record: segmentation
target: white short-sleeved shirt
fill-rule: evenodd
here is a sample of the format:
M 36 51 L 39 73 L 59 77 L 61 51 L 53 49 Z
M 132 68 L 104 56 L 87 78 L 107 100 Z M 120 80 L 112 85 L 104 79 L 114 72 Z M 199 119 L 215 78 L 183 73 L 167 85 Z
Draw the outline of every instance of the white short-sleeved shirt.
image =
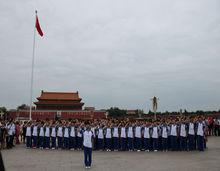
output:
M 170 135 L 173 136 L 177 136 L 177 125 L 171 125 L 171 131 Z
M 98 137 L 99 139 L 103 139 L 104 137 L 103 129 L 101 128 L 99 128 L 98 131 Z
M 148 127 L 144 127 L 144 138 L 150 138 L 150 128 Z
M 168 131 L 166 126 L 163 126 L 162 129 L 162 138 L 167 138 L 168 136 Z
M 26 136 L 31 136 L 31 127 L 27 127 L 26 130 Z
M 38 134 L 38 128 L 39 127 L 35 126 L 33 128 L 33 133 L 32 134 L 33 136 L 37 136 Z
M 69 128 L 67 127 L 65 127 L 64 132 L 64 136 L 65 138 L 69 138 Z
M 112 138 L 111 129 L 112 128 L 107 128 L 106 131 L 106 138 Z
M 121 129 L 121 136 L 122 138 L 126 138 L 126 129 L 127 128 L 123 127 Z
M 186 137 L 186 125 L 185 124 L 181 124 L 180 129 L 180 136 L 182 137 Z
M 202 123 L 198 123 L 197 135 L 204 136 L 204 129 L 203 131 L 204 124 Z
M 57 134 L 58 137 L 63 137 L 63 127 L 58 127 Z
M 113 130 L 113 137 L 119 137 L 118 128 L 119 127 L 114 127 Z
M 133 127 L 128 127 L 128 136 L 129 138 L 133 138 L 134 137 L 133 132 Z
M 152 138 L 158 138 L 158 127 L 156 126 L 153 127 Z
M 195 132 L 194 123 L 189 123 L 189 132 L 187 132 L 191 135 L 195 135 Z
M 40 131 L 39 136 L 43 137 L 44 135 L 44 127 L 40 127 Z
M 52 127 L 51 136 L 52 137 L 56 137 L 56 127 Z
M 138 125 L 135 129 L 135 137 L 140 138 L 141 138 L 141 127 L 139 126 Z
M 50 127 L 46 127 L 45 133 L 45 137 L 50 137 Z
M 70 137 L 75 137 L 75 128 L 76 127 L 72 126 L 70 132 Z
M 84 147 L 92 148 L 92 138 L 93 134 L 92 131 L 87 131 L 87 130 L 83 132 L 83 143 Z

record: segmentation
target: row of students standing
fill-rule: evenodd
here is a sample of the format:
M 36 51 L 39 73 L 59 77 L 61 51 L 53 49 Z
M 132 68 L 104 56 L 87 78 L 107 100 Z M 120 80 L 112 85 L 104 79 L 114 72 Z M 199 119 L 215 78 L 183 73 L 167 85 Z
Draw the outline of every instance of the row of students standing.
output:
M 196 122 L 192 120 L 188 121 L 184 120 L 180 121 L 173 120 L 168 123 L 164 120 L 163 122 L 132 122 L 126 121 L 120 122 L 118 121 L 114 122 L 110 121 L 90 122 L 91 132 L 92 130 L 94 138 L 93 145 L 93 149 L 96 150 L 116 151 L 120 150 L 124 151 L 127 150 L 131 151 L 135 150 L 139 151 L 143 150 L 148 151 L 156 151 L 160 150 L 165 151 L 171 150 L 172 151 L 190 151 L 198 149 L 198 150 L 203 151 L 206 146 L 205 139 L 205 129 L 206 125 L 200 117 Z M 83 140 L 81 131 L 83 129 L 83 122 L 76 123 L 72 122 L 58 123 L 54 122 L 51 124 L 34 122 L 36 123 L 28 123 L 26 130 L 26 144 L 27 148 L 56 149 L 82 149 L 82 144 Z

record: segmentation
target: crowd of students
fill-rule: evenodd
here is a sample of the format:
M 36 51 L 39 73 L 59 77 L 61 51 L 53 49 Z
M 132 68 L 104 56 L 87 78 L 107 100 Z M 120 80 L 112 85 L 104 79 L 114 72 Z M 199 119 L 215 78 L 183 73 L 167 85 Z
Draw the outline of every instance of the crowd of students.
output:
M 185 151 L 198 150 L 202 151 L 206 148 L 207 136 L 217 133 L 218 136 L 220 132 L 219 129 L 215 129 L 217 124 L 217 119 L 213 121 L 214 129 L 209 126 L 211 122 L 203 117 L 185 117 L 169 118 L 160 118 L 156 121 L 152 120 L 145 121 L 137 120 L 130 121 L 129 119 L 123 120 L 111 119 L 97 120 L 89 121 L 89 127 L 90 127 L 94 137 L 93 142 L 93 150 L 119 151 L 117 150 L 139 151 L 143 150 L 148 151 L 159 151 L 157 150 L 166 151 Z M 11 120 L 7 122 L 5 121 L 0 121 L 0 148 L 10 148 L 14 147 L 14 144 L 19 144 L 21 140 L 25 143 L 27 148 L 52 149 L 63 149 L 78 150 L 83 149 L 83 137 L 82 132 L 85 128 L 84 121 L 74 120 L 64 121 L 66 120 L 52 121 L 48 120 L 42 121 L 30 121 L 22 123 Z

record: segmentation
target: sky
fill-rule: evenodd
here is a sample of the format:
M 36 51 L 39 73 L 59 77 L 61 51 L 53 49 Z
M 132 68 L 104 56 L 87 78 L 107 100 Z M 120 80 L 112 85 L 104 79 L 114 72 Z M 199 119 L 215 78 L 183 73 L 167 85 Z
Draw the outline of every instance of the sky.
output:
M 142 109 L 146 111 L 152 108 L 150 99 L 154 96 L 159 98 L 158 111 L 177 111 L 184 108 L 189 111 L 204 110 L 220 110 L 220 104 L 220 0 L 214 0 L 93 0 L 13 0 L 7 1 L 0 0 L 0 106 L 5 106 L 10 109 L 15 108 L 20 104 L 30 104 L 30 90 L 31 66 L 33 46 L 35 17 L 35 12 L 37 8 L 40 24 L 45 36 L 41 37 L 36 33 L 33 98 L 36 102 L 36 97 L 40 96 L 41 90 L 48 91 L 79 91 L 79 94 L 86 106 L 94 106 L 98 109 L 105 109 L 113 106 L 125 109 Z

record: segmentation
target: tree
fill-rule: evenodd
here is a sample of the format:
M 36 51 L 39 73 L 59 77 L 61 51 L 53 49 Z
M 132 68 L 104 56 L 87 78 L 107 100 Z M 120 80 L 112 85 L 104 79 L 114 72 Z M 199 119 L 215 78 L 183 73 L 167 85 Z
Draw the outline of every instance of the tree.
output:
M 111 108 L 107 110 L 109 114 L 109 117 L 122 117 L 126 115 L 126 110 L 119 109 L 118 107 L 111 107 Z
M 0 118 L 2 115 L 4 119 L 5 119 L 8 111 L 7 111 L 6 107 L 0 107 Z

